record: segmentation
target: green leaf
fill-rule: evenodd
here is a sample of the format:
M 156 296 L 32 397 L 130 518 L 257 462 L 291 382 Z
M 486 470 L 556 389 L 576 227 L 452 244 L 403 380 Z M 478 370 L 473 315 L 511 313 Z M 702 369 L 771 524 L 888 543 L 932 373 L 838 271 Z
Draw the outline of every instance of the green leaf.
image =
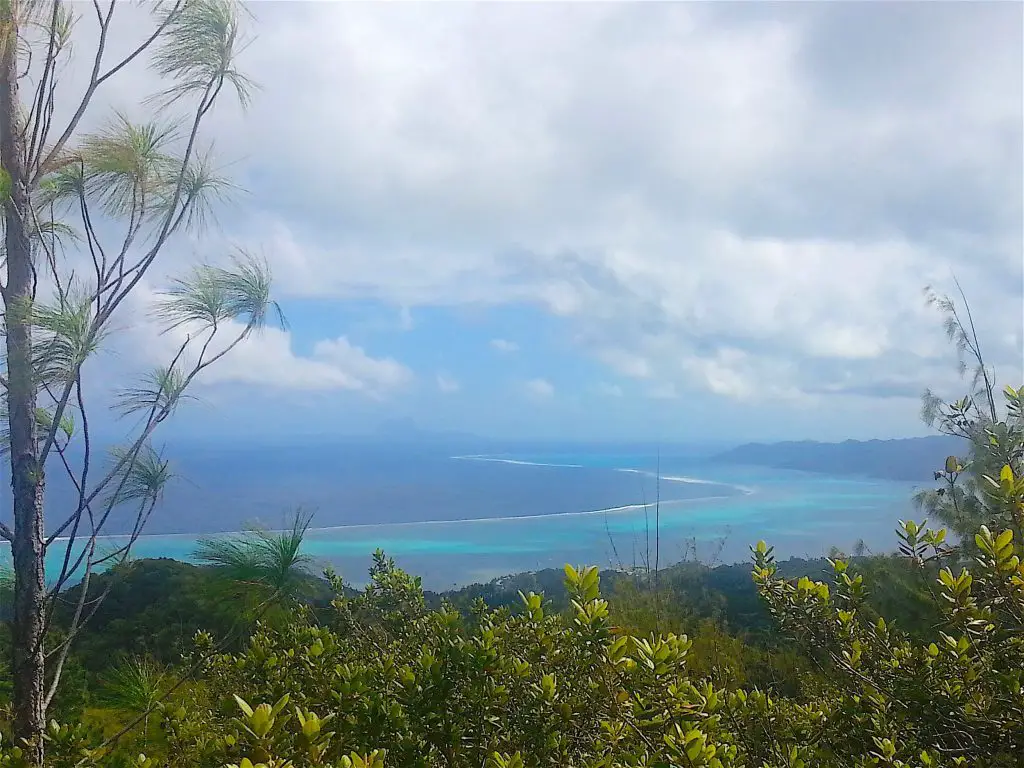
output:
M 995 541 L 995 551 L 998 553 L 1008 547 L 1012 541 L 1013 537 L 1013 533 L 1012 529 L 1007 529 L 998 535 Z
M 247 702 L 237 695 L 233 695 L 234 698 L 239 707 L 247 717 L 251 717 L 253 715 L 254 711 L 250 705 Z

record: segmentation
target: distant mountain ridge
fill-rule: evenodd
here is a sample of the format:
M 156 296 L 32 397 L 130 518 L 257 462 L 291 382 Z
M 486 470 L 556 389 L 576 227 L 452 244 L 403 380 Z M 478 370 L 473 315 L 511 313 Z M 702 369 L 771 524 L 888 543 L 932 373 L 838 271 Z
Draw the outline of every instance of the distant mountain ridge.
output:
M 924 481 L 932 479 L 934 471 L 942 467 L 946 456 L 966 454 L 967 445 L 963 439 L 945 435 L 916 438 L 858 441 L 852 440 L 836 443 L 809 441 L 784 442 L 771 444 L 755 443 L 745 444 L 716 455 L 712 460 L 716 462 L 762 466 L 838 475 L 856 475 L 901 481 Z

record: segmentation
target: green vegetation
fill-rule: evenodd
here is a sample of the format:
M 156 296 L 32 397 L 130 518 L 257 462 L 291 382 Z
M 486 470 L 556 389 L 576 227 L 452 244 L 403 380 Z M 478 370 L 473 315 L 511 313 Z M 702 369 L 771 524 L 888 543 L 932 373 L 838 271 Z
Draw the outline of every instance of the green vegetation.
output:
M 96 3 L 99 43 L 80 71 L 90 72 L 82 100 L 57 108 L 58 81 L 73 59 L 70 4 L 8 0 L 0 4 L 0 195 L 4 241 L 3 449 L 12 463 L 12 526 L 0 523 L 0 538 L 10 543 L 15 576 L 0 574 L 3 650 L 13 661 L 0 683 L 0 768 L 642 768 L 743 768 L 1015 766 L 1024 762 L 1024 390 L 1006 389 L 1003 414 L 971 320 L 946 299 L 937 301 L 972 379 L 970 396 L 950 405 L 929 397 L 925 418 L 971 445 L 969 456 L 950 456 L 919 504 L 953 532 L 901 521 L 898 556 L 778 563 L 764 542 L 753 547 L 752 580 L 737 567 L 707 568 L 694 564 L 605 578 L 592 566 L 523 577 L 521 590 L 498 584 L 434 597 L 379 552 L 365 590 L 353 591 L 331 572 L 317 580 L 300 548 L 309 518 L 299 516 L 292 531 L 202 542 L 199 567 L 164 561 L 132 563 L 129 550 L 162 496 L 170 468 L 148 440 L 179 406 L 194 378 L 267 323 L 275 308 L 265 265 L 242 254 L 225 266 L 203 265 L 163 290 L 153 318 L 180 340 L 174 358 L 116 395 L 117 410 L 137 423 L 130 439 L 103 464 L 93 453 L 83 367 L 116 328 L 115 317 L 174 235 L 200 230 L 231 185 L 217 174 L 198 141 L 200 126 L 225 91 L 246 103 L 253 88 L 234 63 L 242 34 L 232 0 L 173 0 L 155 5 L 154 28 L 123 61 L 104 60 L 104 45 L 117 3 Z M 94 134 L 83 134 L 97 90 L 148 50 L 162 85 L 157 113 L 169 123 L 117 118 Z M 55 514 L 46 504 L 46 471 L 65 473 L 78 491 L 77 502 Z M 114 512 L 131 515 L 131 541 L 113 552 L 100 551 L 98 540 Z M 45 573 L 47 548 L 65 553 L 59 574 Z M 62 258 L 73 240 L 82 263 Z
M 949 542 L 945 530 L 905 520 L 898 525 L 898 554 L 777 563 L 765 542 L 752 547 L 752 568 L 682 563 L 653 576 L 567 567 L 547 599 L 530 587 L 551 584 L 550 571 L 432 596 L 382 553 L 376 553 L 367 588 L 353 591 L 331 572 L 312 578 L 299 546 L 309 518 L 299 517 L 292 531 L 202 543 L 203 567 L 158 560 L 127 564 L 91 581 L 89 593 L 106 594 L 103 622 L 84 636 L 68 664 L 67 680 L 46 736 L 48 765 L 229 768 L 390 767 L 394 768 L 583 766 L 594 768 L 654 766 L 843 767 L 1020 766 L 1024 760 L 1024 554 L 1016 528 L 981 526 L 970 542 Z M 1024 522 L 1024 390 L 1005 390 L 1006 414 L 978 431 L 995 454 L 1009 459 L 996 474 L 981 474 L 974 507 L 989 522 Z M 7 731 L 0 747 L 0 765 L 23 766 L 25 753 Z M 967 463 L 951 456 L 942 478 L 967 474 Z
M 991 503 L 989 488 L 1004 466 L 1016 466 L 1024 449 L 1024 432 L 1020 428 L 1024 405 L 1019 397 L 1008 396 L 1006 418 L 1000 419 L 992 373 L 986 363 L 966 299 L 961 310 L 951 299 L 929 293 L 929 300 L 944 313 L 947 334 L 959 353 L 961 372 L 970 375 L 971 393 L 953 403 L 946 403 L 930 392 L 924 396 L 923 416 L 926 423 L 946 434 L 962 438 L 969 447 L 969 455 L 960 461 L 952 457 L 935 474 L 935 479 L 943 482 L 940 488 L 919 494 L 916 501 L 926 513 L 941 520 L 971 549 L 975 532 L 984 524 L 995 530 L 1011 529 L 1019 542 L 1024 530 L 1011 500 L 997 506 Z

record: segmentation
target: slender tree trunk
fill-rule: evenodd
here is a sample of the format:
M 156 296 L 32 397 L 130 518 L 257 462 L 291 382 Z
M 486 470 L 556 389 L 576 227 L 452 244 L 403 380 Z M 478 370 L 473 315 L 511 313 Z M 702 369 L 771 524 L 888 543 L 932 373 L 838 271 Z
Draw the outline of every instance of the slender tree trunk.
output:
M 7 283 L 4 289 L 8 385 L 7 394 L 9 415 L 14 527 L 12 549 L 15 578 L 13 637 L 13 695 L 15 736 L 34 744 L 29 751 L 30 764 L 42 766 L 44 711 L 44 653 L 43 642 L 45 603 L 44 534 L 43 511 L 44 478 L 38 457 L 36 406 L 37 392 L 34 374 L 31 313 L 34 290 L 34 269 L 28 225 L 30 217 L 25 148 L 18 91 L 17 30 L 18 2 L 9 0 L 3 21 L 6 33 L 0 52 L 0 162 L 10 178 L 10 197 L 4 201 Z

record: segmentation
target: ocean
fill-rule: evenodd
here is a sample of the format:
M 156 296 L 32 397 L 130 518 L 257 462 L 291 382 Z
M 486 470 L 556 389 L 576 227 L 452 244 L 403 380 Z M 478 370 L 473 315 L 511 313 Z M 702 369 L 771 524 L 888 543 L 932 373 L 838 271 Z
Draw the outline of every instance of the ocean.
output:
M 252 521 L 274 529 L 287 525 L 291 512 L 299 507 L 315 513 L 305 549 L 322 564 L 330 563 L 353 585 L 363 584 L 373 550 L 381 548 L 431 589 L 443 589 L 525 571 L 573 563 L 625 568 L 658 558 L 662 566 L 688 558 L 711 562 L 738 562 L 749 557 L 749 546 L 764 538 L 782 556 L 821 557 L 833 546 L 849 551 L 861 540 L 870 551 L 892 551 L 896 521 L 912 514 L 913 483 L 718 464 L 690 451 L 661 452 L 633 447 L 522 445 L 480 453 L 458 446 L 341 442 L 291 446 L 191 447 L 170 455 L 178 475 L 133 550 L 136 558 L 167 557 L 189 561 L 199 536 L 236 531 Z M 50 505 L 58 508 L 60 489 L 56 489 Z M 107 547 L 119 541 L 115 535 L 103 543 Z

